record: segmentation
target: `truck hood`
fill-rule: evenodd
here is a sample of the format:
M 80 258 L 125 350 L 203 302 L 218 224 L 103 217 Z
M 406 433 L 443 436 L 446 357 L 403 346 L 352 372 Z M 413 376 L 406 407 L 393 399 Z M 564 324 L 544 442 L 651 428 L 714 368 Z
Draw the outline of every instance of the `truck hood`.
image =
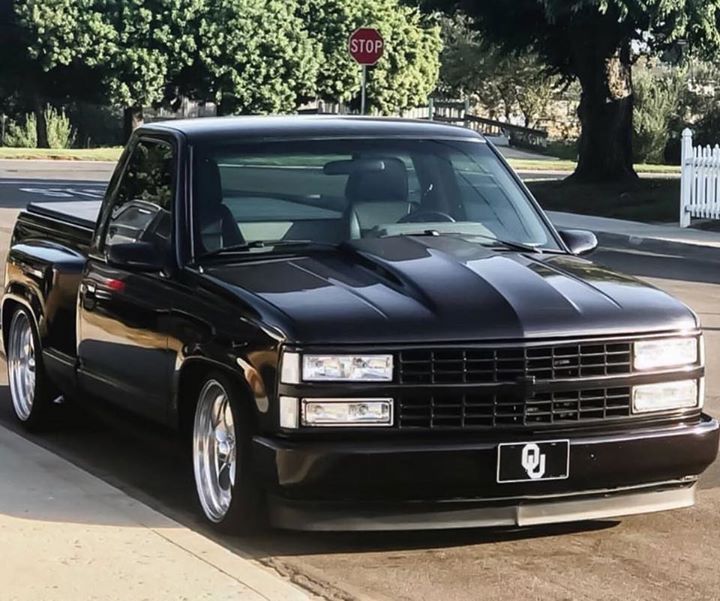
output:
M 208 266 L 206 276 L 251 306 L 264 324 L 280 332 L 289 341 L 312 344 L 449 342 L 532 339 L 655 332 L 697 328 L 697 320 L 691 310 L 668 294 L 634 278 L 621 275 L 580 258 L 563 254 L 535 254 L 490 249 L 457 237 L 402 237 L 354 241 L 334 250 L 287 256 L 264 256 Z

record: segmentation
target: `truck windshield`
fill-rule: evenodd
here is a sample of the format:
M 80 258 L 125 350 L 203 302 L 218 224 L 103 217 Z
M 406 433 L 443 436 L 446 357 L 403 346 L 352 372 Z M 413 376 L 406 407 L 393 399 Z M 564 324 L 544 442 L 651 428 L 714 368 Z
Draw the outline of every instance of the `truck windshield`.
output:
M 496 241 L 507 249 L 529 248 L 559 250 L 557 242 L 517 182 L 483 141 L 372 138 L 266 142 L 243 145 L 207 145 L 196 148 L 193 209 L 197 255 L 261 251 L 293 242 L 327 246 L 357 239 L 409 235 L 459 235 L 478 244 L 491 245 Z

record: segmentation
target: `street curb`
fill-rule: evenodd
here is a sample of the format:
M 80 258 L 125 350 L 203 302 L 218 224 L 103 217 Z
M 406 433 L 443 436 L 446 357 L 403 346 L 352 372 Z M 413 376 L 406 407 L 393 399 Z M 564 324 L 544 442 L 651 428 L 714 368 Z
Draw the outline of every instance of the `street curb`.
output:
M 55 475 L 60 475 L 64 480 L 100 502 L 113 512 L 148 530 L 193 557 L 195 561 L 201 561 L 236 581 L 262 598 L 275 601 L 310 601 L 318 598 L 266 569 L 254 560 L 232 551 L 162 514 L 111 485 L 27 439 L 5 428 L 0 426 L 0 441 L 11 448 L 17 449 L 26 459 L 30 459 L 43 469 Z

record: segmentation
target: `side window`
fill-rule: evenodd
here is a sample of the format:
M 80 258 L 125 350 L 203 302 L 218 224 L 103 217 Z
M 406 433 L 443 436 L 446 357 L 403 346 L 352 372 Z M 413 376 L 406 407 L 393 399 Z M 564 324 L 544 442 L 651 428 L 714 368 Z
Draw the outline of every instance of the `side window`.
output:
M 126 169 L 119 184 L 117 194 L 114 200 L 105 234 L 104 248 L 120 243 L 137 242 L 151 242 L 159 252 L 166 253 L 170 251 L 172 226 L 171 212 L 173 191 L 174 170 L 173 149 L 168 143 L 144 140 L 138 143 L 133 150 Z

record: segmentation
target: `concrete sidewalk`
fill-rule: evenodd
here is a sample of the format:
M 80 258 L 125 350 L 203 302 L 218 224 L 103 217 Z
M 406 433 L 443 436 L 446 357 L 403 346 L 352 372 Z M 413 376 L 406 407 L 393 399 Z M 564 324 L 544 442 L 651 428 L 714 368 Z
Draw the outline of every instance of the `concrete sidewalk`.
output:
M 245 559 L 153 510 L 49 452 L 4 428 L 0 428 L 0 543 L 2 551 L 0 566 L 0 598 L 4 601 L 87 601 L 91 600 L 134 601 L 226 600 L 241 601 L 303 601 L 314 598 L 252 561 Z
M 657 254 L 678 255 L 699 260 L 720 261 L 720 233 L 668 225 L 656 225 L 638 222 L 575 214 L 549 211 L 548 216 L 558 229 L 583 229 L 592 231 L 596 234 L 601 247 L 631 249 Z

